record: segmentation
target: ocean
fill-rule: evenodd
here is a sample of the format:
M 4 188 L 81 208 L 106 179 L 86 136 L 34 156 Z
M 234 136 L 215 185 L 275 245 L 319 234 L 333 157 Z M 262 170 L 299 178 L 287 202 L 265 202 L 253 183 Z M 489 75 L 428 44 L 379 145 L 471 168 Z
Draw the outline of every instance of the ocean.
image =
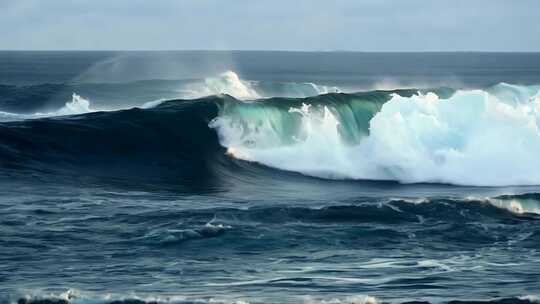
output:
M 112 52 L 2 51 L 0 55 L 0 303 L 38 304 L 251 303 L 365 303 L 537 303 L 540 298 L 540 53 L 383 53 L 237 51 Z

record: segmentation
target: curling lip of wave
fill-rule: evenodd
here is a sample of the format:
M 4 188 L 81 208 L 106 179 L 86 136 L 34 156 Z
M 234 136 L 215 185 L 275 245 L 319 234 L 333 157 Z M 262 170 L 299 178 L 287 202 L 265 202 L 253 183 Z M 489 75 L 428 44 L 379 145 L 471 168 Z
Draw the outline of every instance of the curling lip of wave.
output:
M 345 104 L 324 104 L 314 105 L 306 103 L 299 107 L 292 106 L 287 110 L 263 103 L 227 105 L 221 108 L 219 116 L 209 125 L 217 130 L 221 143 L 232 156 L 276 168 L 324 178 L 344 179 L 395 180 L 405 183 L 429 182 L 485 186 L 520 185 L 540 185 L 540 160 L 537 156 L 540 152 L 540 100 L 537 86 L 524 87 L 506 84 L 501 84 L 485 90 L 458 91 L 448 98 L 440 98 L 436 93 L 418 94 L 409 97 L 393 94 L 384 104 L 375 104 L 365 100 L 352 100 Z M 366 109 L 366 104 L 370 104 L 377 109 Z

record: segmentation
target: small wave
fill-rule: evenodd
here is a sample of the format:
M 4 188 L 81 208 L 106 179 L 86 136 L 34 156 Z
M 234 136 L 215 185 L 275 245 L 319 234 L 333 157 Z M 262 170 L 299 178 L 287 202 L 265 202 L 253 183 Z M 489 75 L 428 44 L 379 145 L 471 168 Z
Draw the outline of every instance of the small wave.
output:
M 90 107 L 90 101 L 86 99 L 75 93 L 72 93 L 72 100 L 65 103 L 63 107 L 55 111 L 43 113 L 41 112 L 37 112 L 33 114 L 20 114 L 5 112 L 0 112 L 0 121 L 10 121 L 30 119 L 35 119 L 58 116 L 62 116 L 82 114 L 96 111 Z
M 418 205 L 419 204 L 431 204 L 443 201 L 446 204 L 464 204 L 461 206 L 467 206 L 467 204 L 482 204 L 501 209 L 515 215 L 529 215 L 535 217 L 540 214 L 540 194 L 536 193 L 525 193 L 527 194 L 509 195 L 502 195 L 491 197 L 477 197 L 455 198 L 443 198 L 439 199 L 435 198 L 431 199 L 426 198 L 417 200 L 401 199 L 394 199 L 392 200 L 398 202 L 402 201 Z M 445 214 L 449 215 L 446 211 Z
M 216 237 L 224 233 L 232 228 L 231 226 L 220 224 L 214 224 L 211 222 L 207 222 L 203 227 L 188 229 L 160 229 L 152 231 L 143 237 L 144 241 L 153 244 L 167 245 L 178 244 L 190 240 L 208 238 Z
M 504 195 L 488 199 L 488 202 L 497 207 L 506 209 L 514 213 L 519 214 L 540 214 L 540 194 L 536 193 L 528 193 L 530 194 L 516 195 Z
M 423 224 L 427 221 L 442 221 L 452 223 L 475 222 L 482 221 L 486 223 L 502 220 L 537 220 L 539 215 L 531 211 L 520 213 L 515 212 L 510 203 L 503 203 L 500 198 L 473 199 L 453 198 L 426 198 L 420 202 L 403 199 L 393 199 L 378 202 L 368 201 L 347 200 L 339 204 L 322 207 L 303 207 L 299 206 L 277 207 L 255 207 L 244 210 L 231 211 L 236 219 L 246 222 L 281 223 L 310 223 L 323 225 L 330 224 L 338 224 L 343 225 L 359 223 L 375 223 L 392 225 L 403 223 L 419 223 Z M 511 222 L 507 223 L 519 223 L 519 221 Z M 540 201 L 533 202 L 538 205 Z

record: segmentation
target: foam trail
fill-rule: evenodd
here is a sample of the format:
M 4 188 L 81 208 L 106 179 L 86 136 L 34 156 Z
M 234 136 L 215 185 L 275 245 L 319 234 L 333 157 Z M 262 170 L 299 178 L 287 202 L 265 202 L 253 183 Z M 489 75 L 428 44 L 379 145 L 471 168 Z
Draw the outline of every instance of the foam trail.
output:
M 509 89 L 503 84 L 487 90 L 470 90 L 458 91 L 448 99 L 442 99 L 434 93 L 420 94 L 409 97 L 395 95 L 370 119 L 368 131 L 358 127 L 359 115 L 343 115 L 340 109 L 333 105 L 315 106 L 305 105 L 300 108 L 292 108 L 286 113 L 277 109 L 260 112 L 237 111 L 233 113 L 223 113 L 210 125 L 218 130 L 221 144 L 228 148 L 229 153 L 238 158 L 285 170 L 294 171 L 323 178 L 393 180 L 405 183 L 432 182 L 472 185 L 540 185 L 540 100 L 537 87 L 521 87 Z M 291 128 L 290 119 L 296 119 L 297 123 Z M 353 138 L 361 138 L 357 141 L 350 141 L 351 133 Z

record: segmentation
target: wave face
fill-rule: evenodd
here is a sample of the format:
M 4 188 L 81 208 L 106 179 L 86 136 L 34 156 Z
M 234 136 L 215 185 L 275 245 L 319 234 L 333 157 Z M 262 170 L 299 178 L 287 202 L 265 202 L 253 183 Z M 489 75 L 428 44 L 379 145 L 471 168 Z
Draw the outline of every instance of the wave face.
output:
M 86 175 L 91 176 L 117 178 L 135 181 L 147 179 L 166 179 L 171 182 L 193 186 L 199 181 L 211 183 L 212 174 L 209 170 L 220 148 L 214 132 L 207 127 L 208 121 L 217 114 L 216 97 L 192 101 L 170 101 L 154 108 L 143 109 L 137 108 L 106 112 L 102 111 L 85 114 L 13 121 L 0 124 L 0 165 L 3 169 L 1 174 L 25 174 L 29 172 L 50 173 L 53 177 Z M 64 110 L 79 110 L 81 107 L 68 108 L 74 104 L 68 104 Z
M 324 178 L 343 179 L 394 180 L 405 183 L 432 182 L 471 185 L 531 185 L 540 184 L 540 160 L 537 156 L 540 152 L 540 99 L 537 86 L 523 87 L 501 84 L 486 90 L 463 90 L 442 98 L 435 92 L 405 96 L 395 93 L 374 93 L 361 95 L 327 95 L 303 101 L 301 106 L 288 104 L 278 104 L 272 100 L 255 103 L 241 103 L 225 104 L 220 110 L 219 116 L 210 125 L 220 134 L 220 141 L 234 157 L 263 164 L 272 167 Z

